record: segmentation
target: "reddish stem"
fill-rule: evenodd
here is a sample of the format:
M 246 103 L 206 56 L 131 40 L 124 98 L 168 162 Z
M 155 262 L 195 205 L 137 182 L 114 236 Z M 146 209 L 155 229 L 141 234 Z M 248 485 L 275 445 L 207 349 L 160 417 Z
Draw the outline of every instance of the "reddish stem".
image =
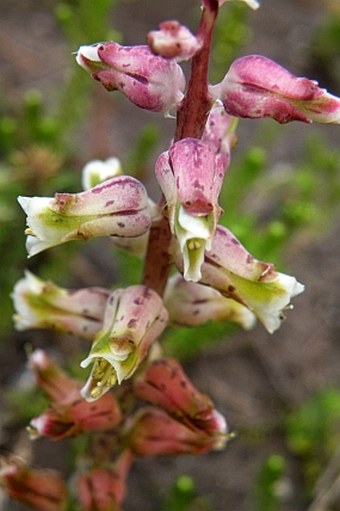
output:
M 209 94 L 208 89 L 208 71 L 212 37 L 216 19 L 218 12 L 218 1 L 212 0 L 204 7 L 197 34 L 197 38 L 203 42 L 202 47 L 200 51 L 195 54 L 192 60 L 191 72 L 187 92 L 178 111 L 177 118 L 177 123 L 175 135 L 175 141 L 179 140 L 186 137 L 200 138 L 204 129 L 207 117 L 212 105 L 212 99 Z
M 195 55 L 192 60 L 191 73 L 186 94 L 178 110 L 176 128 L 174 139 L 176 141 L 186 137 L 201 138 L 208 114 L 212 105 L 212 100 L 208 91 L 208 70 L 213 31 L 218 12 L 218 0 L 204 0 L 204 6 L 197 34 L 197 38 L 202 42 L 202 48 Z M 171 234 L 167 218 L 163 217 L 151 226 L 144 270 L 143 283 L 162 295 L 164 291 L 172 263 L 172 259 L 170 251 Z M 165 200 L 162 196 L 161 203 Z

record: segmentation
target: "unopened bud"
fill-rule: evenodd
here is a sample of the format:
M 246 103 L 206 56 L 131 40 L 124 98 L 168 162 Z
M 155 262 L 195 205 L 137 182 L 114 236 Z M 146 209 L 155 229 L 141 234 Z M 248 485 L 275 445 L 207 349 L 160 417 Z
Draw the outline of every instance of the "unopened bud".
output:
M 81 46 L 78 51 L 76 60 L 83 68 L 90 72 L 92 77 L 100 82 L 108 91 L 120 90 L 128 99 L 141 108 L 156 112 L 167 114 L 181 102 L 185 87 L 185 78 L 181 68 L 174 59 L 166 59 L 153 53 L 147 45 L 126 47 L 112 41 L 91 46 Z

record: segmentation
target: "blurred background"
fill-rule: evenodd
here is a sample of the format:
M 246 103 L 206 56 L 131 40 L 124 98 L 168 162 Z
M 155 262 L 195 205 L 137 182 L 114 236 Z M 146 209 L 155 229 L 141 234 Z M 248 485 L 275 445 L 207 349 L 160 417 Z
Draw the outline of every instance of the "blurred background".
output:
M 340 510 L 340 268 L 339 261 L 340 137 L 338 127 L 292 123 L 283 127 L 270 120 L 240 120 L 238 139 L 222 195 L 223 221 L 258 259 L 274 262 L 279 270 L 293 275 L 307 287 L 279 331 L 270 336 L 260 325 L 248 333 L 225 324 L 210 324 L 194 329 L 168 329 L 163 340 L 166 352 L 180 358 L 197 387 L 211 396 L 237 438 L 222 452 L 199 457 L 189 456 L 138 461 L 131 475 L 126 510 L 165 511 L 333 511 Z M 14 332 L 11 320 L 13 312 L 9 293 L 26 268 L 65 287 L 125 285 L 138 282 L 142 263 L 119 252 L 108 240 L 99 239 L 86 243 L 69 243 L 27 260 L 24 245 L 25 218 L 16 201 L 18 194 L 49 196 L 58 191 L 81 191 L 81 169 L 89 159 L 118 156 L 126 172 L 143 180 L 156 201 L 160 193 L 152 175 L 156 155 L 168 146 L 175 122 L 137 109 L 120 95 L 102 90 L 75 62 L 73 53 L 81 45 L 112 39 L 127 44 L 144 44 L 146 33 L 166 19 L 177 19 L 195 31 L 199 17 L 199 0 L 160 2 L 153 0 L 2 0 L 0 24 L 0 290 L 1 296 L 0 331 L 0 454 L 14 453 L 40 467 L 53 466 L 68 473 L 71 466 L 72 443 L 30 442 L 24 429 L 31 416 L 43 406 L 26 367 L 26 351 L 32 347 L 43 347 L 70 364 L 77 365 L 87 348 L 77 339 L 44 331 Z M 223 5 L 217 27 L 210 71 L 213 84 L 221 80 L 234 57 L 258 52 L 275 60 L 295 74 L 312 78 L 339 97 L 340 93 L 340 5 L 338 0 L 262 0 L 260 9 L 253 12 L 240 2 Z M 18 511 L 26 508 L 0 497 L 0 509 Z

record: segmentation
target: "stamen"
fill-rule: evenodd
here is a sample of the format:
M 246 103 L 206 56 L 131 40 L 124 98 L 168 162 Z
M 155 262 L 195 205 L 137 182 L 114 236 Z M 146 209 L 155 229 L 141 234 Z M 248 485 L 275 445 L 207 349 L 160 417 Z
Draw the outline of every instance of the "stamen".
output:
M 191 250 L 198 250 L 202 245 L 201 241 L 200 241 L 196 239 L 191 239 L 193 240 L 188 241 L 188 249 Z

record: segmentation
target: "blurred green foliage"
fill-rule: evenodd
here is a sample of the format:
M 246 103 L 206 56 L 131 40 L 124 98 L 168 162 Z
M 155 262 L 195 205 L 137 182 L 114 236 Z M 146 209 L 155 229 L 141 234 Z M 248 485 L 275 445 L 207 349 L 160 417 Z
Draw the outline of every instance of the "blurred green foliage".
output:
M 285 424 L 286 441 L 288 447 L 300 460 L 302 465 L 307 498 L 311 493 L 317 480 L 325 469 L 328 461 L 335 454 L 340 442 L 340 389 L 324 389 L 287 416 Z
M 49 196 L 58 191 L 79 191 L 79 176 L 72 162 L 74 149 L 71 134 L 86 113 L 87 98 L 93 85 L 91 80 L 84 80 L 84 72 L 75 64 L 73 69 L 64 85 L 59 92 L 59 99 L 53 111 L 49 111 L 40 91 L 36 89 L 28 90 L 21 103 L 15 111 L 2 100 L 0 107 L 0 249 L 2 260 L 0 275 L 1 303 L 2 307 L 0 330 L 1 339 L 11 324 L 12 305 L 10 295 L 13 285 L 22 275 L 23 269 L 27 264 L 24 243 L 24 215 L 16 201 L 17 195 L 34 195 Z M 56 14 L 70 47 L 76 50 L 81 43 L 92 42 L 111 37 L 113 33 L 109 24 L 110 14 L 116 0 L 97 0 L 94 8 L 93 0 L 71 0 L 57 4 Z M 67 267 L 65 263 L 69 258 L 73 245 L 62 251 L 52 251 L 36 258 L 29 265 L 34 269 L 39 265 L 49 265 L 50 274 L 63 273 Z
M 211 61 L 211 67 L 210 78 L 213 84 L 220 81 L 223 77 L 232 61 L 239 55 L 243 47 L 251 41 L 252 33 L 248 22 L 249 20 L 250 10 L 245 4 L 236 2 L 232 2 L 224 4 L 219 13 L 218 20 L 215 32 L 214 43 L 212 50 Z
M 331 89 L 340 83 L 340 55 L 339 51 L 340 45 L 340 14 L 336 12 L 331 14 L 330 14 L 325 23 L 316 31 L 311 43 L 310 54 L 310 64 L 313 71 L 315 70 L 318 78 L 323 85 Z
M 177 477 L 170 490 L 162 506 L 162 511 L 212 511 L 212 508 L 208 498 L 197 495 L 197 490 L 193 478 L 184 474 Z
M 280 454 L 272 454 L 265 459 L 258 473 L 255 485 L 255 507 L 256 511 L 279 511 L 280 507 L 280 495 L 279 488 L 282 483 L 285 472 L 285 460 Z

